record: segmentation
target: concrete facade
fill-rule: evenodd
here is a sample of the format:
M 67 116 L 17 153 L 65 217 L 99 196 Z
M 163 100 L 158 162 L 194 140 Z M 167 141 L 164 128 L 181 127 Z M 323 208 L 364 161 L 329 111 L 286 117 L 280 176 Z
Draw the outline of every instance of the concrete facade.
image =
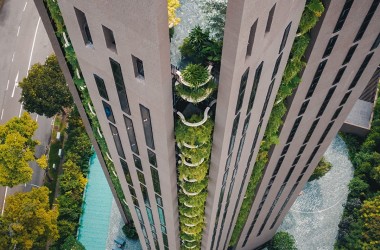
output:
M 175 150 L 172 85 L 170 66 L 169 38 L 167 16 L 167 1 L 132 0 L 127 3 L 121 0 L 109 1 L 100 0 L 91 2 L 69 0 L 58 2 L 97 116 L 134 222 L 144 249 L 180 249 L 178 213 L 176 154 Z M 280 83 L 306 1 L 302 0 L 237 0 L 228 2 L 218 93 L 206 208 L 206 227 L 203 232 L 202 249 L 227 249 L 247 187 Z M 288 110 L 280 134 L 280 143 L 271 150 L 268 164 L 255 196 L 249 217 L 235 249 L 255 249 L 271 239 L 287 212 L 313 171 L 322 155 L 343 123 L 345 118 L 369 81 L 380 61 L 379 48 L 372 48 L 379 32 L 380 12 L 378 7 L 361 39 L 352 43 L 372 4 L 379 1 L 355 1 L 352 6 L 341 30 L 334 32 L 335 25 L 346 1 L 334 1 L 324 0 L 325 12 L 313 32 L 306 58 L 308 64 L 302 73 L 302 83 L 287 102 Z M 48 17 L 42 0 L 35 1 L 74 98 L 113 192 L 116 196 L 98 146 Z M 310 89 L 316 70 L 323 61 L 323 72 L 311 96 L 305 98 Z M 115 87 L 115 67 L 120 65 L 125 94 Z M 372 53 L 371 57 L 354 87 L 350 86 L 363 62 Z M 108 99 L 101 95 L 94 74 L 104 81 Z M 329 40 L 337 34 L 337 38 L 330 54 L 323 58 Z M 358 44 L 352 59 L 342 65 L 348 51 L 354 44 Z M 120 158 L 127 163 L 133 185 L 127 181 Z M 160 193 L 152 178 L 154 169 L 158 172 Z M 342 66 L 345 70 L 338 82 L 332 83 Z M 292 139 L 286 143 L 296 120 L 298 124 Z M 309 103 L 300 116 L 299 111 L 305 100 Z M 147 150 L 155 155 L 157 164 L 153 164 Z M 316 117 L 325 101 L 325 107 L 316 124 Z M 349 90 L 351 93 L 341 106 L 341 101 Z M 127 96 L 128 108 L 126 108 L 126 98 L 120 103 L 121 95 Z M 309 132 L 308 143 L 303 142 Z M 272 176 L 278 165 L 278 174 Z M 329 127 L 321 143 L 321 137 Z M 332 119 L 338 108 L 340 112 Z M 309 133 L 314 122 L 315 128 Z M 146 116 L 146 108 L 151 116 Z

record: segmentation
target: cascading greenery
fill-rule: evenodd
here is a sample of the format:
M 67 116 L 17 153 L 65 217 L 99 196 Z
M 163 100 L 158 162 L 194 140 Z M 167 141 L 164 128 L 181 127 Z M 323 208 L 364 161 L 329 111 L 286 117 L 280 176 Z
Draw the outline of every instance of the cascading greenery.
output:
M 180 217 L 179 215 L 181 235 L 181 249 L 200 249 L 202 233 L 205 223 L 204 219 L 208 180 L 207 175 L 209 168 L 209 161 L 211 150 L 212 133 L 214 125 L 213 121 L 209 117 L 204 123 L 200 124 L 204 117 L 193 114 L 191 118 L 186 121 L 194 125 L 185 124 L 181 119 L 177 120 L 175 128 L 176 141 L 179 149 L 180 160 L 178 163 L 178 176 L 179 196 L 178 200 Z M 209 86 L 208 82 L 213 82 L 210 72 L 200 64 L 189 64 L 181 73 L 182 78 L 179 78 L 176 89 L 178 95 L 188 102 L 197 103 L 204 100 L 204 96 L 194 95 L 190 98 L 177 89 L 184 88 L 188 88 L 190 93 L 196 90 L 196 93 L 205 92 L 208 98 L 214 90 L 208 91 Z M 186 82 L 186 87 L 181 80 Z
M 301 80 L 298 75 L 306 64 L 302 59 L 310 40 L 308 32 L 315 26 L 324 11 L 324 7 L 320 0 L 311 0 L 305 7 L 301 17 L 297 35 L 292 47 L 287 65 L 285 69 L 281 84 L 278 92 L 275 101 L 266 129 L 263 140 L 262 140 L 253 171 L 251 175 L 245 195 L 229 245 L 234 246 L 236 245 L 249 214 L 255 195 L 255 190 L 262 177 L 264 168 L 268 161 L 268 152 L 271 147 L 279 142 L 279 129 L 283 122 L 282 118 L 287 111 L 284 100 L 292 94 L 293 90 L 297 87 Z
M 129 209 L 125 202 L 125 198 L 118 178 L 115 171 L 115 168 L 112 161 L 109 157 L 108 148 L 105 140 L 102 134 L 99 122 L 95 113 L 85 82 L 81 76 L 81 73 L 75 52 L 72 46 L 58 5 L 58 1 L 54 0 L 44 0 L 48 13 L 53 21 L 53 25 L 55 28 L 55 32 L 63 53 L 64 54 L 74 82 L 80 95 L 82 103 L 92 127 L 94 135 L 100 148 L 113 184 L 118 197 L 123 209 L 129 220 L 131 220 Z

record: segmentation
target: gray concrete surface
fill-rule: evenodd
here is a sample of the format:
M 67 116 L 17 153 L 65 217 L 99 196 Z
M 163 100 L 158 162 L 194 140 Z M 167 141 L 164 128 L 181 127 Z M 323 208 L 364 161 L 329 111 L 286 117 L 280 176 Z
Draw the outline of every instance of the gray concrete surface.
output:
M 21 104 L 19 102 L 21 91 L 17 83 L 27 76 L 27 73 L 31 65 L 38 62 L 44 62 L 45 58 L 53 52 L 45 30 L 41 22 L 33 1 L 29 0 L 18 0 L 16 1 L 6 0 L 4 5 L 0 13 L 0 80 L 0 124 L 3 124 L 13 117 L 19 117 L 24 111 Z M 3 211 L 5 197 L 16 192 L 24 191 L 28 191 L 34 186 L 40 186 L 43 184 L 44 170 L 40 169 L 34 162 L 30 164 L 34 171 L 31 182 L 12 188 L 0 187 L 0 212 Z M 42 143 L 36 149 L 36 155 L 39 156 L 44 153 L 49 141 L 51 129 L 51 119 L 32 114 L 32 118 L 38 121 L 38 128 L 33 137 Z

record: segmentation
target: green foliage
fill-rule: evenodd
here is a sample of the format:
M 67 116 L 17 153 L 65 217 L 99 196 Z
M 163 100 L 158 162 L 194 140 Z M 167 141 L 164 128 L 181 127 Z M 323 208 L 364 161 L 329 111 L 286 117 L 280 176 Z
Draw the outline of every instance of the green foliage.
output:
M 301 17 L 300 23 L 298 28 L 299 32 L 299 37 L 293 45 L 291 50 L 292 52 L 285 69 L 281 84 L 278 92 L 275 101 L 264 135 L 256 161 L 253 169 L 242 205 L 228 246 L 235 246 L 247 219 L 253 202 L 255 189 L 263 175 L 263 171 L 268 160 L 268 152 L 272 146 L 278 143 L 279 139 L 278 135 L 279 129 L 283 122 L 282 118 L 286 114 L 287 109 L 284 103 L 286 98 L 289 97 L 300 82 L 298 75 L 305 65 L 301 60 L 310 40 L 308 35 L 303 35 L 314 27 L 324 9 L 320 0 L 311 0 L 305 8 Z M 319 3 L 323 8 L 318 7 Z
M 197 103 L 203 101 L 203 100 L 208 98 L 216 88 L 217 87 L 216 83 L 212 80 L 209 81 L 209 82 L 201 87 L 199 87 L 195 88 L 186 86 L 182 84 L 180 84 L 176 85 L 175 89 L 178 95 L 182 97 L 183 99 L 187 100 L 192 99 L 191 103 Z
M 40 187 L 42 188 L 33 189 L 29 192 L 23 193 L 18 193 L 7 197 L 4 213 L 0 218 L 0 243 L 1 249 L 45 249 L 48 240 L 54 240 L 58 239 L 57 220 L 58 212 L 56 208 L 50 209 L 49 198 L 48 199 L 49 190 L 45 187 Z
M 349 186 L 350 196 L 357 197 L 365 196 L 365 194 L 368 190 L 369 189 L 369 185 L 364 181 L 361 179 L 357 177 L 355 177 L 350 181 Z
M 218 42 L 223 40 L 224 32 L 225 21 L 227 6 L 227 1 L 225 0 L 207 0 L 202 2 L 201 4 L 202 8 L 201 8 L 204 13 L 205 13 L 207 30 L 210 32 L 211 36 L 215 38 Z
M 22 89 L 20 102 L 23 102 L 25 110 L 49 117 L 53 116 L 65 108 L 70 107 L 73 103 L 71 95 L 69 91 L 55 55 L 51 55 L 46 59 L 45 64 L 41 65 L 40 63 L 34 64 L 31 68 L 27 77 L 22 80 L 19 85 Z
M 332 165 L 329 161 L 328 163 L 324 157 L 323 157 L 318 164 L 313 173 L 309 179 L 309 181 L 317 180 L 324 176 L 332 167 Z
M 363 238 L 362 243 L 362 249 L 374 249 L 380 246 L 380 194 L 371 199 L 365 201 L 360 210 L 361 218 L 364 223 L 362 234 Z
M 133 221 L 132 221 L 129 223 L 125 224 L 122 228 L 122 230 L 125 236 L 128 238 L 133 240 L 137 240 L 138 239 L 138 235 L 135 227 Z
M 74 236 L 70 235 L 65 241 L 64 244 L 59 248 L 62 250 L 85 250 L 85 248 Z
M 200 192 L 207 187 L 208 181 L 209 180 L 201 180 L 203 181 L 192 182 L 188 182 L 184 181 L 184 182 L 180 184 L 185 191 L 192 193 L 196 193 Z
M 195 179 L 199 181 L 204 179 L 207 174 L 208 171 L 209 161 L 204 161 L 200 166 L 196 167 L 189 167 L 183 164 L 181 164 L 178 166 L 179 176 L 179 180 L 183 180 L 185 178 L 189 180 Z
M 34 155 L 35 151 L 35 146 L 39 144 L 38 140 L 33 140 L 32 136 L 37 129 L 38 125 L 30 116 L 26 111 L 20 118 L 16 117 L 11 119 L 4 124 L 0 125 L 0 185 L 12 187 L 22 183 L 26 183 L 31 180 L 33 171 L 29 165 L 29 161 L 35 161 L 36 159 Z M 47 168 L 47 162 L 44 154 L 37 162 L 42 168 Z
M 184 142 L 190 145 L 197 146 L 201 146 L 211 141 L 212 132 L 213 128 L 213 121 L 209 118 L 203 125 L 196 127 L 190 127 L 182 123 L 182 121 L 178 120 L 177 123 L 175 131 L 176 139 L 176 141 L 180 143 L 184 143 Z M 200 116 L 194 115 L 189 119 L 189 122 L 193 122 L 194 120 L 198 120 L 202 118 L 198 117 Z
M 194 87 L 199 87 L 199 85 L 204 84 L 207 80 L 209 76 L 209 73 L 205 67 L 199 64 L 188 64 L 185 68 L 181 73 L 183 77 L 183 79 Z
M 189 34 L 189 36 L 184 39 L 183 44 L 179 47 L 182 57 L 187 58 L 192 62 L 196 64 L 204 64 L 208 61 L 216 63 L 220 63 L 222 50 L 222 43 L 215 40 L 211 39 L 208 31 L 204 31 L 198 26 L 194 27 Z
M 272 240 L 269 243 L 267 248 L 269 249 L 267 250 L 297 250 L 296 246 L 295 245 L 295 240 L 293 236 L 286 232 L 282 231 L 277 233 L 276 233 Z

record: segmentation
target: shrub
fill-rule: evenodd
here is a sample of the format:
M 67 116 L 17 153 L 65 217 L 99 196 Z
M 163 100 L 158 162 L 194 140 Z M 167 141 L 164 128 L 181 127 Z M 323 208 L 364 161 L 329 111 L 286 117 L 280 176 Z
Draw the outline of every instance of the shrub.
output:
M 198 86 L 206 82 L 209 76 L 209 73 L 205 67 L 199 64 L 188 64 L 185 69 L 181 72 L 184 80 L 189 83 L 194 87 L 200 87 Z
M 272 240 L 270 241 L 268 246 L 268 250 L 296 250 L 295 241 L 294 237 L 288 233 L 283 231 L 281 232 L 276 233 Z
M 132 221 L 128 223 L 123 226 L 122 229 L 123 232 L 126 237 L 133 240 L 137 240 L 138 239 L 138 235 L 135 227 L 133 221 Z
M 323 157 L 318 164 L 316 168 L 313 173 L 309 179 L 309 181 L 317 180 L 324 176 L 332 167 L 332 164 L 326 161 L 324 157 Z

